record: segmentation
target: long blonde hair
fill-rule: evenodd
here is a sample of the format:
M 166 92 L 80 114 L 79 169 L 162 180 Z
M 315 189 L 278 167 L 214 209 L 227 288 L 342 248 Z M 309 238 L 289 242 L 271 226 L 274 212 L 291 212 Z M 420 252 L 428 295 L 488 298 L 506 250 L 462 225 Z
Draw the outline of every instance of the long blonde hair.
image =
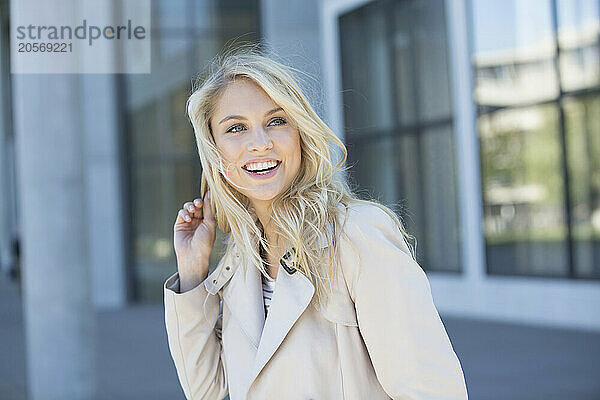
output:
M 228 235 L 227 246 L 235 244 L 247 265 L 255 265 L 266 278 L 271 279 L 264 268 L 259 249 L 259 243 L 265 249 L 271 249 L 263 234 L 261 225 L 248 198 L 237 190 L 227 176 L 223 161 L 212 136 L 210 121 L 218 101 L 226 87 L 237 78 L 250 79 L 265 91 L 270 98 L 287 113 L 299 131 L 301 148 L 301 166 L 292 183 L 273 199 L 271 209 L 273 225 L 281 243 L 294 250 L 290 264 L 304 274 L 315 286 L 317 302 L 322 305 L 330 293 L 332 277 L 336 270 L 336 251 L 342 228 L 339 222 L 346 212 L 337 206 L 342 204 L 346 207 L 353 201 L 374 204 L 383 209 L 395 222 L 404 236 L 410 238 L 396 214 L 387 207 L 375 201 L 359 199 L 350 188 L 343 174 L 347 153 L 345 145 L 320 118 L 309 103 L 293 75 L 296 70 L 265 55 L 255 46 L 247 45 L 226 51 L 216 56 L 196 82 L 187 103 L 187 113 L 193 126 L 202 167 L 201 195 L 210 187 L 211 200 L 219 228 Z M 335 165 L 332 159 L 332 150 L 330 142 L 341 150 L 342 158 Z M 328 253 L 323 252 L 318 243 L 325 231 Z M 409 244 L 411 255 L 415 258 L 414 248 Z M 323 270 L 323 265 L 328 266 L 326 275 Z

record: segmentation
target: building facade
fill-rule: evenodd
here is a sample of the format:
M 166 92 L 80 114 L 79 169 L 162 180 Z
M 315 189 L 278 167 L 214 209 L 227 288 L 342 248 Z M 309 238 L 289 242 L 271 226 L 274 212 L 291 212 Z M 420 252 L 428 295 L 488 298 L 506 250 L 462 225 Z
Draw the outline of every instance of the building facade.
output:
M 87 192 L 93 207 L 88 234 L 95 306 L 120 307 L 130 302 L 160 302 L 163 280 L 176 269 L 171 228 L 180 205 L 198 195 L 201 170 L 192 129 L 185 115 L 185 103 L 194 78 L 215 53 L 233 41 L 261 41 L 268 50 L 308 74 L 298 78 L 321 116 L 346 143 L 352 168 L 349 177 L 360 192 L 393 206 L 417 241 L 417 258 L 429 276 L 436 304 L 443 314 L 600 330 L 600 121 L 600 9 L 596 0 L 539 0 L 528 2 L 492 0 L 291 0 L 283 7 L 274 0 L 240 1 L 153 0 L 151 75 L 85 76 L 82 95 L 85 116 L 85 171 Z M 1 166 L 0 260 L 4 272 L 16 264 L 13 239 L 19 236 L 19 202 L 15 171 L 8 44 L 8 3 L 3 1 L 0 24 Z M 218 244 L 210 259 L 215 263 L 221 255 Z

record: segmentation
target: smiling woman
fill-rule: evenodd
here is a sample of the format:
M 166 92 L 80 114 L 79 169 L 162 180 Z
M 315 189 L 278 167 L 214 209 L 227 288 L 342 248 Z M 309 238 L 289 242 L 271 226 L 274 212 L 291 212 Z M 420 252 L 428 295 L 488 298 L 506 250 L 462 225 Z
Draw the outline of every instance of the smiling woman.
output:
M 292 75 L 292 69 L 248 47 L 219 56 L 187 101 L 187 111 L 193 126 L 203 169 L 201 197 L 184 204 L 174 224 L 174 243 L 179 269 L 164 285 L 165 319 L 170 349 L 184 393 L 188 399 L 221 399 L 229 393 L 230 399 L 467 399 L 467 395 L 462 369 L 433 302 L 427 277 L 418 264 L 400 219 L 388 208 L 374 201 L 359 200 L 339 174 L 347 155 L 345 146 L 312 109 Z M 227 251 L 210 276 L 208 265 L 217 226 L 228 235 Z M 342 149 L 343 159 L 333 163 L 330 143 Z
M 297 127 L 287 122 L 289 118 L 283 108 L 279 107 L 260 86 L 248 78 L 236 80 L 227 86 L 216 105 L 210 127 L 216 145 L 224 161 L 226 170 L 230 172 L 226 177 L 231 184 L 252 201 L 256 213 L 263 227 L 269 226 L 270 213 L 268 209 L 273 198 L 287 188 L 298 173 L 301 161 L 300 135 Z M 270 229 L 265 230 L 267 241 L 276 243 Z M 232 111 L 236 115 L 229 115 Z

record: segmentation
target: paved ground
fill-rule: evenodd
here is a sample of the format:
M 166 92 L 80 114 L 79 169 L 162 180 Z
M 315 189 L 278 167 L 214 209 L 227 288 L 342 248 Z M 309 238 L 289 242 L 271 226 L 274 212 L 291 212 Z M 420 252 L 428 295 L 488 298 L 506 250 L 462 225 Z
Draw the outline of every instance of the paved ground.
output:
M 471 400 L 519 400 L 523 399 L 566 400 L 600 400 L 600 333 L 595 333 L 541 328 L 444 317 L 447 329 L 464 369 Z M 168 350 L 164 325 L 162 305 L 132 306 L 116 312 L 97 312 L 97 364 L 98 400 L 139 399 L 151 400 L 184 399 Z M 0 400 L 26 400 L 26 373 L 24 356 L 25 352 L 22 321 L 17 288 L 0 279 Z

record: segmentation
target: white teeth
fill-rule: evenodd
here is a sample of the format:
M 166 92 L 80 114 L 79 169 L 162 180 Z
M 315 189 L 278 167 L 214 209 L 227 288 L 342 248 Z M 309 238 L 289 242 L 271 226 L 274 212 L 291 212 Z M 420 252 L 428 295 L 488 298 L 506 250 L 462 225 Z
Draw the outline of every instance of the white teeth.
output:
M 277 165 L 277 161 L 270 161 L 266 162 L 252 163 L 246 165 L 245 168 L 249 171 L 263 170 L 264 169 L 273 167 Z

